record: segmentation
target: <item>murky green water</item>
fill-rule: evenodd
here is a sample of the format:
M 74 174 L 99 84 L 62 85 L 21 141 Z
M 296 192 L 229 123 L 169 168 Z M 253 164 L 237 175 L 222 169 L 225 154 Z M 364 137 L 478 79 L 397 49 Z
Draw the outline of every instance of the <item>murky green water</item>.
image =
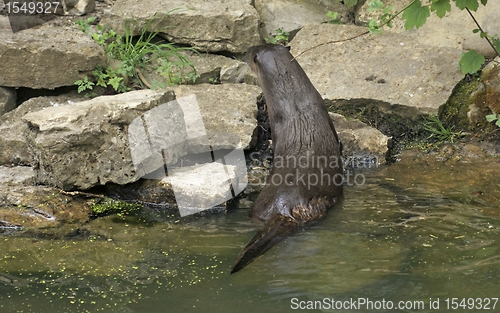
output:
M 240 209 L 204 217 L 179 220 L 175 217 L 162 217 L 156 221 L 142 222 L 111 217 L 95 220 L 67 239 L 52 239 L 0 236 L 0 312 L 205 312 L 295 312 L 294 307 L 314 305 L 313 301 L 321 301 L 313 312 L 421 312 L 454 311 L 481 312 L 500 310 L 500 302 L 492 310 L 495 300 L 490 300 L 489 310 L 478 309 L 485 306 L 488 298 L 500 298 L 500 244 L 500 162 L 497 158 L 469 163 L 457 161 L 442 163 L 407 161 L 371 171 L 358 172 L 365 175 L 367 181 L 361 186 L 346 186 L 344 200 L 323 222 L 294 234 L 237 274 L 229 275 L 230 267 L 242 247 L 258 229 L 248 221 L 247 210 Z M 362 298 L 373 302 L 374 309 L 384 301 L 392 301 L 395 308 L 372 310 L 367 305 L 329 310 L 325 298 L 346 301 Z M 430 301 L 439 300 L 439 309 L 430 309 Z M 422 301 L 423 307 L 411 308 L 413 301 Z M 451 310 L 452 298 L 457 298 L 457 310 Z M 407 308 L 396 308 L 400 300 Z

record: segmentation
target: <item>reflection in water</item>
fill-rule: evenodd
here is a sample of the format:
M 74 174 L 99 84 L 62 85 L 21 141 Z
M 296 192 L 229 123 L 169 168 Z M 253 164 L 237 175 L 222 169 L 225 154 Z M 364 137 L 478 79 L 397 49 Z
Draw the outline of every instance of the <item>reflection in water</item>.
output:
M 258 227 L 249 222 L 246 210 L 241 209 L 202 217 L 179 220 L 177 216 L 168 216 L 146 221 L 108 217 L 92 221 L 79 232 L 84 235 L 60 239 L 9 235 L 0 238 L 0 312 L 232 312 L 241 307 L 247 312 L 291 312 L 291 299 L 308 300 L 366 298 L 373 300 L 408 301 L 422 300 L 426 306 L 421 312 L 436 312 L 428 307 L 430 299 L 440 299 L 440 309 L 445 310 L 446 298 L 480 298 L 497 297 L 498 281 L 500 277 L 498 236 L 500 228 L 500 196 L 499 161 L 494 159 L 490 162 L 467 163 L 413 164 L 400 163 L 365 173 L 366 183 L 361 186 L 346 186 L 344 200 L 326 219 L 291 236 L 242 271 L 231 276 L 228 271 L 240 249 L 253 235 Z M 369 312 L 364 308 L 358 308 L 357 312 Z M 391 312 L 411 312 L 397 309 Z

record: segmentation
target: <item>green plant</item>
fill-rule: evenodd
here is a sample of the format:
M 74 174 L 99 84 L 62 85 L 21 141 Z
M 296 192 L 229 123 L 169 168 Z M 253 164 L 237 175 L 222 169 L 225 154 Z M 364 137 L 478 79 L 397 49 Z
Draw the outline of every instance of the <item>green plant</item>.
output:
M 120 217 L 123 217 L 127 215 L 132 215 L 138 212 L 142 208 L 141 204 L 134 203 L 130 203 L 122 201 L 115 200 L 107 197 L 105 197 L 92 204 L 91 208 L 93 216 L 104 216 L 108 215 L 115 214 Z
M 108 66 L 108 67 L 104 69 L 99 64 L 92 73 L 97 80 L 96 85 L 105 88 L 111 86 L 116 92 L 121 93 L 128 91 L 129 89 L 124 83 L 124 76 L 130 76 L 131 72 L 122 70 L 123 68 L 116 70 Z
M 280 43 L 284 44 L 288 43 L 290 33 L 288 32 L 283 31 L 281 28 L 277 28 L 279 29 L 276 29 L 276 35 L 275 35 L 271 38 L 268 37 L 264 38 L 266 42 L 275 44 Z
M 74 83 L 78 86 L 78 93 L 80 93 L 83 91 L 88 90 L 92 90 L 94 85 L 94 83 L 88 80 L 88 77 L 86 76 L 82 80 L 78 80 Z
M 500 127 L 500 114 L 491 114 L 486 116 L 487 121 L 490 122 L 496 121 L 495 124 L 496 125 L 499 127 Z
M 85 20 L 75 20 L 75 24 L 79 27 L 79 30 L 87 34 L 90 28 L 90 24 L 95 21 L 96 17 L 90 17 Z
M 433 115 L 434 114 L 429 114 L 428 118 L 423 117 L 425 121 L 421 124 L 425 129 L 431 133 L 431 134 L 428 138 L 434 137 L 437 141 L 444 142 L 449 142 L 453 143 L 456 138 L 462 137 L 466 134 L 462 132 L 456 132 L 452 130 L 452 127 L 444 127 L 444 126 L 437 116 Z
M 157 70 L 162 75 L 167 78 L 169 86 L 196 80 L 195 79 L 199 76 L 196 72 L 193 63 L 180 52 L 187 51 L 198 52 L 192 48 L 186 47 L 177 47 L 164 41 L 153 41 L 160 31 L 148 32 L 148 29 L 155 28 L 152 24 L 156 15 L 149 19 L 139 36 L 133 37 L 134 29 L 132 24 L 137 22 L 134 20 L 130 23 L 125 23 L 125 35 L 118 34 L 112 29 L 106 29 L 100 25 L 97 25 L 97 31 L 91 35 L 94 41 L 103 47 L 109 59 L 119 61 L 114 63 L 113 66 L 109 65 L 105 68 L 97 67 L 92 74 L 97 81 L 95 85 L 107 88 L 113 88 L 114 91 L 120 93 L 129 90 L 125 81 L 132 77 L 139 85 L 151 86 L 139 76 L 139 69 L 146 67 L 151 66 L 152 61 L 159 61 L 160 64 Z M 163 18 L 172 11 L 169 11 L 156 23 L 160 23 Z M 77 83 L 80 87 L 82 84 L 79 80 Z
M 326 16 L 331 19 L 326 23 L 333 24 L 343 24 L 339 17 L 339 13 L 337 12 L 328 11 L 326 15 Z
M 390 13 L 393 7 L 391 6 L 384 7 L 384 5 L 381 0 L 373 0 L 368 3 L 368 7 L 367 11 L 370 12 L 379 11 L 383 11 L 379 21 L 375 19 L 370 20 L 368 24 L 369 32 L 372 33 L 379 34 L 381 33 L 380 28 L 385 25 L 392 28 L 392 19 L 396 16 Z

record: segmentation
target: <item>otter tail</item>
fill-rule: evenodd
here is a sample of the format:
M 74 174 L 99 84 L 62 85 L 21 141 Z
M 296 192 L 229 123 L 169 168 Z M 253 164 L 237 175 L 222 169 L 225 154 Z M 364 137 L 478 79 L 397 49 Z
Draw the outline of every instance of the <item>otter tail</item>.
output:
M 239 254 L 235 263 L 232 268 L 231 273 L 232 274 L 237 272 L 245 267 L 258 257 L 263 254 L 283 239 L 295 231 L 299 228 L 299 224 L 289 218 L 279 215 L 265 223 L 264 228 L 260 230 L 244 248 Z

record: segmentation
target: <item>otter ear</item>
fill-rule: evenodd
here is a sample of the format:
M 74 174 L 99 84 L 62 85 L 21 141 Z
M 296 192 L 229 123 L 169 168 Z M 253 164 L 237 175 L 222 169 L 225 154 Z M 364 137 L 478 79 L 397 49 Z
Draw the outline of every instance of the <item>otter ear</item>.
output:
M 253 62 L 256 63 L 257 63 L 257 54 L 255 54 L 253 58 Z
M 289 52 L 291 48 L 290 46 L 285 46 L 285 47 Z

